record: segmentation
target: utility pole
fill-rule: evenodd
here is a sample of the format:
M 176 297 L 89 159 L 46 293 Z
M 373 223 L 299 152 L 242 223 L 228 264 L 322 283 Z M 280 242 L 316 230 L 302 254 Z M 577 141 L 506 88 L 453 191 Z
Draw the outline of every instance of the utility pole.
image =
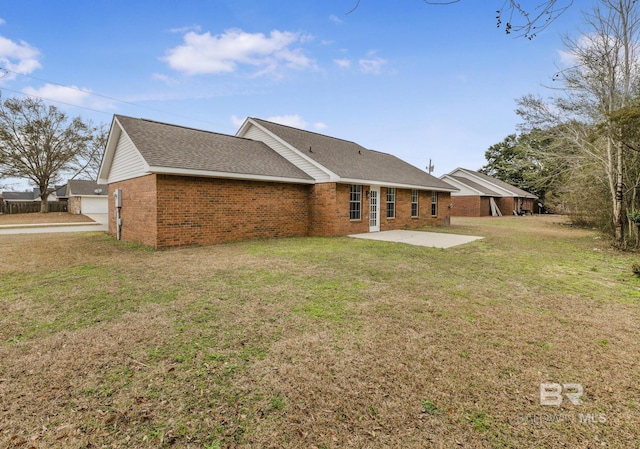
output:
M 434 170 L 435 167 L 434 166 L 432 163 L 432 161 L 430 158 L 429 165 L 427 167 L 428 173 L 431 174 Z

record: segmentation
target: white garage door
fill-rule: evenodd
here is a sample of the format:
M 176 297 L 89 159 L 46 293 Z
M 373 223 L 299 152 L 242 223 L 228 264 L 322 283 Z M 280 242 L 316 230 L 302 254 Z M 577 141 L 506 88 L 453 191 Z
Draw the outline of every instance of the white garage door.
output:
M 104 214 L 108 213 L 108 196 L 102 197 L 83 197 L 81 203 L 81 214 Z

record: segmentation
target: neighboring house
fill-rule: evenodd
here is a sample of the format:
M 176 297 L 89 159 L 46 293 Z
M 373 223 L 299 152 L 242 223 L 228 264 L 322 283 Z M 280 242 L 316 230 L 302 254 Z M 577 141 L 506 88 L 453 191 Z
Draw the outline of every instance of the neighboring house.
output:
M 455 187 L 459 190 L 452 193 L 451 200 L 452 204 L 451 215 L 473 217 L 508 215 L 514 214 L 521 215 L 528 213 L 533 213 L 535 200 L 539 197 L 500 180 L 482 173 L 462 168 L 457 168 L 448 174 L 441 176 L 442 180 Z
M 105 184 L 99 184 L 95 181 L 89 180 L 69 180 L 66 186 L 65 196 L 68 198 L 69 212 L 73 214 L 106 214 L 108 211 L 108 186 Z
M 448 224 L 451 186 L 392 155 L 366 149 L 352 142 L 252 118 L 247 119 L 235 136 L 221 134 L 152 121 L 116 115 L 113 120 L 97 182 L 109 184 L 109 233 L 123 239 L 161 248 L 188 245 L 203 245 L 235 240 L 296 236 L 332 236 L 392 229 Z

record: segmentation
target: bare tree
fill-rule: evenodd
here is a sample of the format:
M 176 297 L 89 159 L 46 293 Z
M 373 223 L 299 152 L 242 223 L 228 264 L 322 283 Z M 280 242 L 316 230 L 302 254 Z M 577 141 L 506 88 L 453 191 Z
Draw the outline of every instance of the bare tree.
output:
M 101 160 L 105 137 L 104 128 L 93 127 L 90 122 L 84 122 L 80 117 L 70 118 L 54 106 L 47 106 L 40 100 L 29 98 L 22 99 L 10 98 L 0 103 L 0 178 L 5 177 L 29 179 L 40 189 L 41 201 L 41 212 L 48 212 L 47 201 L 48 195 L 54 190 L 54 186 L 64 180 L 79 177 L 95 177 L 97 163 Z
M 623 244 L 625 237 L 624 226 L 625 162 L 625 140 L 616 113 L 629 107 L 637 97 L 640 80 L 640 68 L 637 51 L 640 40 L 640 16 L 636 0 L 601 0 L 591 13 L 585 13 L 585 20 L 588 30 L 580 35 L 578 39 L 564 38 L 567 54 L 574 64 L 570 68 L 560 71 L 556 76 L 562 94 L 553 98 L 550 104 L 530 96 L 521 98 L 519 112 L 530 127 L 552 129 L 556 132 L 561 132 L 563 141 L 579 149 L 579 157 L 599 164 L 602 176 L 598 179 L 606 184 L 610 194 L 611 214 L 615 239 L 618 244 Z
M 532 39 L 558 17 L 573 5 L 574 0 L 546 0 L 530 6 L 525 6 L 520 2 L 516 0 L 502 0 L 502 4 L 496 9 L 496 22 L 498 28 L 504 27 L 505 34 L 512 34 Z M 461 2 L 463 0 L 421 0 L 428 5 L 450 5 Z M 347 14 L 350 14 L 360 6 L 361 0 L 356 0 L 355 5 Z

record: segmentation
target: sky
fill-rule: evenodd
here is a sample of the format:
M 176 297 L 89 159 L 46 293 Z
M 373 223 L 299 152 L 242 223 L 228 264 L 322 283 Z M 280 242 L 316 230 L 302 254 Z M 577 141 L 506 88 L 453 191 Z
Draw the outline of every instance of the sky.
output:
M 527 94 L 550 95 L 553 75 L 562 67 L 562 35 L 576 36 L 583 20 L 580 8 L 591 8 L 592 0 L 579 0 L 532 40 L 507 35 L 496 24 L 496 12 L 504 0 L 464 0 L 448 5 L 430 5 L 421 0 L 386 1 L 358 0 L 125 0 L 64 0 L 7 0 L 0 9 L 0 86 L 2 98 L 36 96 L 74 116 L 109 126 L 115 113 L 234 135 L 246 117 L 256 117 L 360 143 L 367 148 L 390 153 L 424 170 L 431 159 L 436 177 L 460 167 L 478 169 L 485 164 L 485 150 L 517 131 L 516 99 Z M 522 0 L 521 5 L 533 9 L 543 0 Z

